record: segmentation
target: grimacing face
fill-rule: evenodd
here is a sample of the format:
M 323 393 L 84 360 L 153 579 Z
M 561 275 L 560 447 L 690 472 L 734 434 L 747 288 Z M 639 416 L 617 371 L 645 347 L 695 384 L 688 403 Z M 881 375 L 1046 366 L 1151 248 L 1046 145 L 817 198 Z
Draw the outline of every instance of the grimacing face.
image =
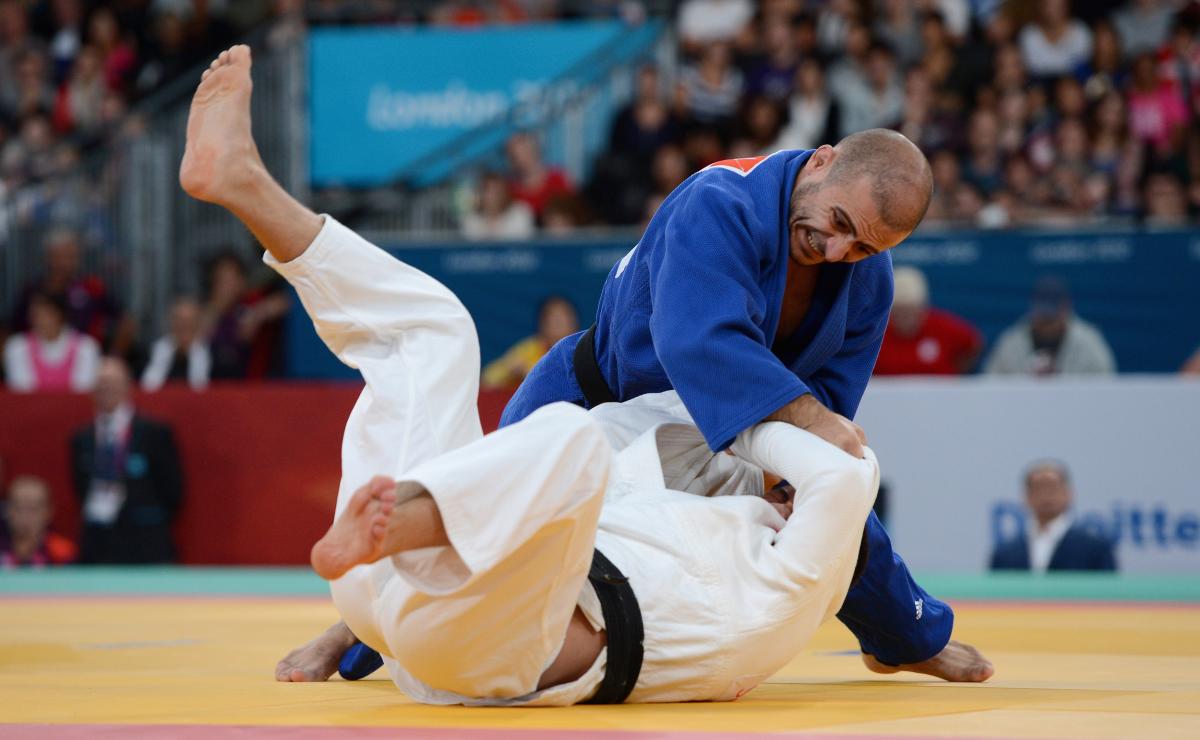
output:
M 892 248 L 905 239 L 909 233 L 890 228 L 883 220 L 876 207 L 868 177 L 853 181 L 829 183 L 826 177 L 831 164 L 815 161 L 821 149 L 810 159 L 810 165 L 817 165 L 797 188 L 799 199 L 789 216 L 789 240 L 791 257 L 797 264 L 808 266 L 831 262 L 856 262 Z

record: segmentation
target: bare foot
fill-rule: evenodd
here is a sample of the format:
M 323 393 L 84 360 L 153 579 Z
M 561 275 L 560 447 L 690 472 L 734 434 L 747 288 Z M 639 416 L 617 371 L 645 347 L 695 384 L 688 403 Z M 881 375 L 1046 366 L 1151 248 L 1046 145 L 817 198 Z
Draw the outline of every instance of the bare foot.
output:
M 275 671 L 276 680 L 282 682 L 311 682 L 326 681 L 337 669 L 342 655 L 357 640 L 344 623 L 340 622 L 310 642 L 292 651 L 277 664 Z
M 313 546 L 311 553 L 311 563 L 317 574 L 330 581 L 339 578 L 356 565 L 374 562 L 387 554 L 386 543 L 391 515 L 396 505 L 397 497 L 395 481 L 378 475 L 354 493 L 347 506 L 324 536 Z
M 250 104 L 252 88 L 250 75 L 251 55 L 248 45 L 236 45 L 221 53 L 205 72 L 193 99 L 188 119 L 185 152 L 180 169 L 180 184 L 188 194 L 200 200 L 225 205 L 236 199 L 240 191 L 253 177 L 266 171 L 251 134 Z
M 871 655 L 863 654 L 862 659 L 867 668 L 876 673 L 889 674 L 901 671 L 908 671 L 929 675 L 953 682 L 984 682 L 994 674 L 994 666 L 975 647 L 952 640 L 939 654 L 928 660 L 919 663 L 891 666 L 881 663 Z

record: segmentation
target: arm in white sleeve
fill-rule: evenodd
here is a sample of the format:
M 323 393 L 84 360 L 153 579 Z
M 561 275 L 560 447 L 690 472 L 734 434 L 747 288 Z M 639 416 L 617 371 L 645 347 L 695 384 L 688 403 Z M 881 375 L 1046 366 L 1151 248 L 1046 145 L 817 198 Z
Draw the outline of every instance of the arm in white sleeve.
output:
M 793 512 L 776 538 L 775 549 L 791 580 L 809 584 L 822 582 L 828 574 L 846 567 L 847 558 L 856 557 L 864 525 L 878 491 L 879 471 L 874 454 L 864 447 L 865 459 L 855 458 L 811 433 L 784 422 L 765 422 L 738 435 L 733 447 L 735 454 L 786 479 L 795 489 Z
M 101 357 L 101 350 L 97 341 L 89 336 L 85 335 L 80 338 L 80 342 L 71 372 L 70 386 L 72 391 L 79 393 L 91 391 L 96 385 Z
M 18 392 L 29 392 L 33 390 L 36 384 L 31 361 L 29 360 L 28 341 L 23 335 L 18 334 L 10 337 L 6 342 L 4 348 L 5 380 L 9 389 Z

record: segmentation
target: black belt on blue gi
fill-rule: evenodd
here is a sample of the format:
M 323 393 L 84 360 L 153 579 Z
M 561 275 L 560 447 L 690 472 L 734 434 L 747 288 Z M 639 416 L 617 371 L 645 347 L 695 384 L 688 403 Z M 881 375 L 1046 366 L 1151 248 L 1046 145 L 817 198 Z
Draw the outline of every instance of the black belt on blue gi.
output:
M 580 338 L 573 356 L 573 368 L 576 379 L 584 395 L 588 407 L 594 407 L 603 403 L 614 402 L 618 400 L 609 387 L 604 378 L 596 358 L 594 341 L 596 328 L 594 323 Z
M 595 695 L 582 703 L 591 704 L 622 704 L 634 689 L 642 666 L 644 651 L 644 633 L 640 607 L 627 577 L 598 550 L 594 550 L 594 556 L 588 578 L 593 585 L 600 604 L 607 635 L 607 663 L 604 677 Z

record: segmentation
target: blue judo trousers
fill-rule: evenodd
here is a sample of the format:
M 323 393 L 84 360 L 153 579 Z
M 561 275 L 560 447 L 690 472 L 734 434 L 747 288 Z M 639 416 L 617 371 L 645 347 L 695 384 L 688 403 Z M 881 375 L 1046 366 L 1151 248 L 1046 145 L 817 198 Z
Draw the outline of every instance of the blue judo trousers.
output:
M 618 400 L 675 389 L 714 452 L 728 448 L 737 434 L 808 392 L 834 411 L 853 419 L 878 354 L 892 301 L 892 261 L 888 252 L 851 264 L 823 264 L 808 314 L 793 337 L 776 337 L 789 261 L 788 214 L 793 184 L 812 150 L 720 162 L 692 175 L 663 202 L 636 246 L 612 269 L 604 285 L 597 313 L 594 350 L 601 374 Z M 867 564 L 837 616 L 859 639 L 861 649 L 887 664 L 916 663 L 935 656 L 948 642 L 953 628 L 953 610 L 917 586 L 874 513 L 866 521 Z M 562 339 L 534 368 L 505 409 L 500 426 L 515 423 L 545 404 L 561 400 L 587 406 L 574 374 L 573 355 L 582 333 Z

